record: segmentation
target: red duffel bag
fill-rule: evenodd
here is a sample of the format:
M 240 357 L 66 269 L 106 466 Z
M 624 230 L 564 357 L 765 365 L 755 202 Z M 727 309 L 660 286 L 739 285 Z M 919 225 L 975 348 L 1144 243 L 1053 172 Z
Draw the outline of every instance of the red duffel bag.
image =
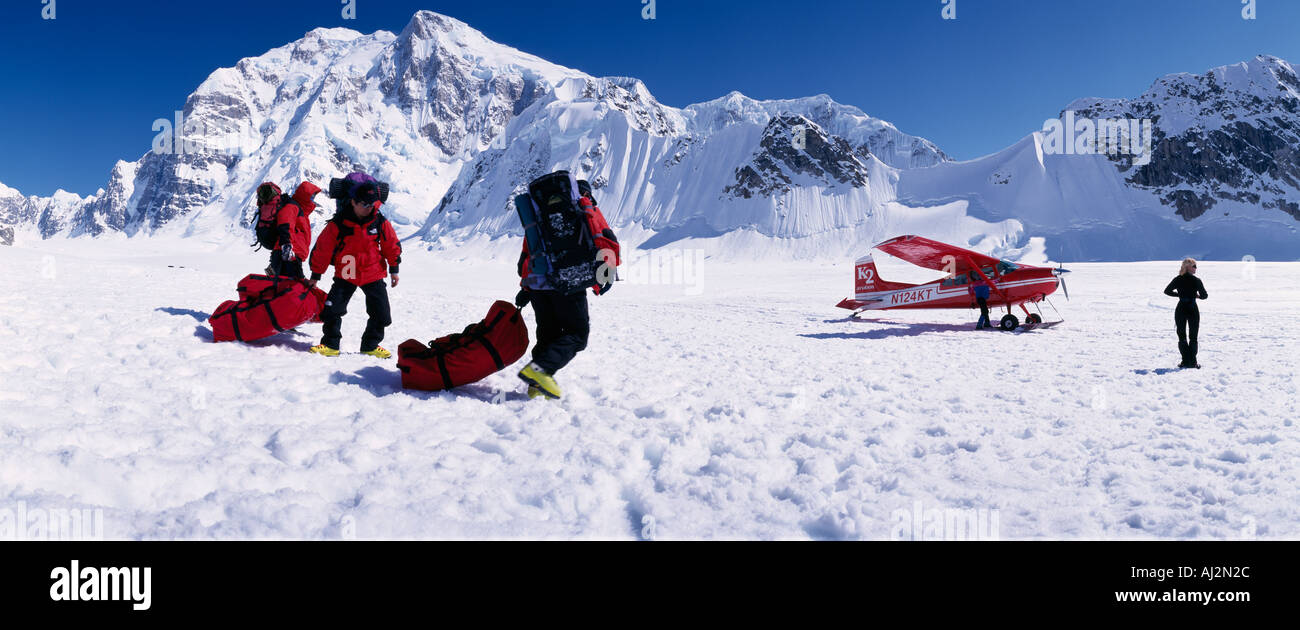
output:
M 242 279 L 237 285 L 237 291 L 242 301 L 259 294 L 267 289 L 281 284 L 285 282 L 302 282 L 298 280 L 284 276 L 272 276 L 256 274 L 251 274 Z M 310 291 L 320 305 L 317 312 L 308 322 L 313 323 L 323 323 L 318 313 L 323 310 L 324 304 L 327 299 L 327 294 L 322 290 L 316 287 L 311 287 Z
M 503 369 L 523 356 L 529 344 L 527 327 L 519 310 L 509 302 L 495 301 L 484 321 L 469 325 L 463 332 L 442 337 L 426 344 L 411 338 L 398 346 L 398 362 L 403 388 L 436 391 L 476 382 Z
M 208 320 L 213 330 L 214 341 L 251 341 L 261 339 L 296 327 L 307 322 L 316 321 L 326 299 L 326 294 L 318 288 L 310 287 L 302 280 L 286 277 L 251 275 L 241 280 L 237 287 L 240 296 L 240 300 L 223 302 Z

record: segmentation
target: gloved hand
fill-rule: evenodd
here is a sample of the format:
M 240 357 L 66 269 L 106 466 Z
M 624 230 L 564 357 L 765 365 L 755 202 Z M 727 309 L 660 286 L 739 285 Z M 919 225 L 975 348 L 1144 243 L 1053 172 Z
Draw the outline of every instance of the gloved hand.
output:
M 282 260 L 289 262 L 294 262 L 297 260 L 292 248 L 291 244 L 287 243 L 281 246 L 281 250 Z
M 598 296 L 602 296 L 609 292 L 612 288 L 615 283 L 611 282 L 604 285 L 598 285 L 595 287 L 593 289 L 594 294 Z
M 521 309 L 529 303 L 531 299 L 531 295 L 527 289 L 521 289 L 514 298 L 514 303 L 516 307 Z

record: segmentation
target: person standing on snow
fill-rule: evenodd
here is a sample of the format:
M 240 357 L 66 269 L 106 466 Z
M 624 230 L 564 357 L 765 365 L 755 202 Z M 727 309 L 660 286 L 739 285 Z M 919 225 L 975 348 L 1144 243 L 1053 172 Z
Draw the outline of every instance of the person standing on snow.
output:
M 977 323 L 976 329 L 992 328 L 987 301 L 991 293 L 991 288 L 987 280 L 972 271 L 968 274 L 972 282 L 968 287 L 968 294 L 973 296 L 977 302 L 980 309 L 980 317 Z
M 334 281 L 320 316 L 324 324 L 322 342 L 310 350 L 314 353 L 332 357 L 340 355 L 341 325 L 349 302 L 359 287 L 365 295 L 366 308 L 369 319 L 361 340 L 360 353 L 386 359 L 391 358 L 392 353 L 380 346 L 386 327 L 391 324 L 391 310 L 384 280 L 391 272 L 391 286 L 395 288 L 399 281 L 398 272 L 401 259 L 401 245 L 390 222 L 379 210 L 381 203 L 378 182 L 364 173 L 354 173 L 345 178 L 352 183 L 346 199 L 337 199 L 337 214 L 327 222 L 310 255 L 311 284 L 315 284 L 331 264 L 335 269 Z
M 587 347 L 590 330 L 590 322 L 586 287 L 577 287 L 577 291 L 560 291 L 551 286 L 529 286 L 529 278 L 534 268 L 533 255 L 526 237 L 517 266 L 522 288 L 516 296 L 515 303 L 521 309 L 531 301 L 536 319 L 536 343 L 532 352 L 532 360 L 517 374 L 528 386 L 529 399 L 540 397 L 559 399 L 562 393 L 553 375 Z M 612 287 L 619 261 L 619 241 L 596 203 L 589 182 L 575 179 L 578 192 L 577 205 L 587 222 L 587 228 L 603 269 L 596 274 L 596 285 L 589 287 L 596 295 L 605 295 Z M 567 179 L 568 172 L 562 171 L 547 177 L 563 174 Z
M 1181 262 L 1180 273 L 1167 286 L 1164 291 L 1166 295 L 1179 298 L 1179 302 L 1175 310 L 1175 323 L 1182 360 L 1178 368 L 1200 368 L 1197 358 L 1200 315 L 1196 299 L 1207 299 L 1208 295 L 1201 280 L 1195 276 L 1197 265 L 1196 259 L 1188 257 Z
M 309 182 L 303 181 L 298 186 L 292 196 L 292 200 L 281 207 L 276 217 L 277 245 L 271 252 L 269 274 L 301 279 L 305 277 L 302 264 L 309 254 L 312 232 L 310 216 L 316 208 L 314 196 L 322 191 L 319 187 Z

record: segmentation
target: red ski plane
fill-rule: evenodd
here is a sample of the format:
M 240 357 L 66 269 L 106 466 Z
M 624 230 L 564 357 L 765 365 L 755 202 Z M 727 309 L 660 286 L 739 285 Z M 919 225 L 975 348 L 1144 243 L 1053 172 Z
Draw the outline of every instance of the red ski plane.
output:
M 1061 274 L 1069 271 L 1061 268 L 1039 267 L 1001 260 L 973 251 L 914 235 L 904 235 L 885 241 L 872 248 L 920 267 L 946 272 L 944 278 L 923 284 L 910 284 L 886 281 L 880 277 L 870 252 L 855 261 L 855 296 L 841 301 L 837 306 L 854 311 L 853 317 L 867 310 L 970 308 L 974 302 L 968 291 L 968 284 L 983 278 L 992 287 L 987 302 L 990 308 L 1005 307 L 1008 313 L 1000 320 L 999 328 L 1012 331 L 1020 325 L 1019 319 L 1010 310 L 1017 305 L 1026 313 L 1026 325 L 1042 324 L 1041 312 L 1031 313 L 1025 305 L 1041 302 L 1060 286 L 1068 296 Z

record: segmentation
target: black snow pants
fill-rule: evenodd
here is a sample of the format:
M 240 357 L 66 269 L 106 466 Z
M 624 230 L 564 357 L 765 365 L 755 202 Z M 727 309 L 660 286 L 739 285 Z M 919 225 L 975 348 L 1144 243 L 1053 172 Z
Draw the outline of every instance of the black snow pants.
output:
M 305 278 L 302 261 L 284 261 L 281 250 L 277 248 L 271 252 L 269 269 L 270 268 L 271 275 L 287 276 L 300 279 Z
M 532 352 L 533 362 L 552 375 L 566 365 L 581 351 L 587 347 L 590 326 L 587 297 L 585 291 L 566 295 L 553 291 L 531 291 L 530 296 L 536 319 L 536 344 Z
M 1197 364 L 1198 337 L 1200 314 L 1195 300 L 1180 300 L 1175 312 L 1175 320 L 1180 352 L 1182 356 L 1182 365 L 1193 366 Z
M 361 340 L 360 351 L 365 352 L 374 350 L 383 339 L 385 328 L 391 324 L 391 313 L 385 280 L 382 279 L 360 287 L 365 296 L 366 310 L 369 318 Z M 358 287 L 350 282 L 336 277 L 329 292 L 325 307 L 321 313 L 323 324 L 323 335 L 321 343 L 330 348 L 338 350 L 342 335 L 341 332 L 342 320 L 347 311 L 347 306 Z

